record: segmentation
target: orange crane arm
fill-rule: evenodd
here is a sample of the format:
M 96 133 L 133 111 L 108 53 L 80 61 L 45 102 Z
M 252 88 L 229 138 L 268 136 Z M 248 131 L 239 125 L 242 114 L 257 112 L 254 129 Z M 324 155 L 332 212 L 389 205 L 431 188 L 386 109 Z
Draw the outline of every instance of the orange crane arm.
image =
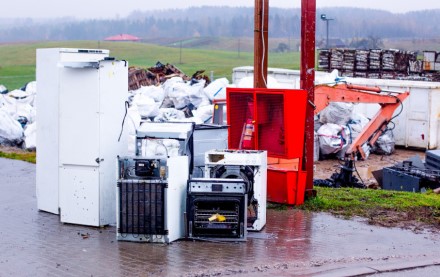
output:
M 370 145 L 373 145 L 386 128 L 392 117 L 395 111 L 404 100 L 409 96 L 409 92 L 400 93 L 396 95 L 386 94 L 378 94 L 384 91 L 377 87 L 367 87 L 344 84 L 340 84 L 332 87 L 321 85 L 315 86 L 315 114 L 317 114 L 330 104 L 330 102 L 341 102 L 364 103 L 376 103 L 381 105 L 381 108 L 365 127 L 362 131 L 349 147 L 346 152 L 346 156 L 351 156 L 353 159 L 357 152 L 361 155 L 362 159 L 366 158 L 365 154 L 361 146 L 368 141 Z

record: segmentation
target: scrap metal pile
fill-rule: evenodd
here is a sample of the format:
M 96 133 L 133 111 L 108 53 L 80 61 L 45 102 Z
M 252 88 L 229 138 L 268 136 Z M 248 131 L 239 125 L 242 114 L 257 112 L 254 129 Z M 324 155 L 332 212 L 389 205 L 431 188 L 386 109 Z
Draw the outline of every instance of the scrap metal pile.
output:
M 421 160 L 419 156 L 415 156 L 409 159 L 390 167 L 386 167 L 379 171 L 375 176 L 378 182 L 379 182 L 383 189 L 413 192 L 418 192 L 425 191 L 428 189 L 436 189 L 440 187 L 440 150 L 428 150 L 426 153 L 426 157 L 425 161 Z
M 339 70 L 342 76 L 351 77 L 382 79 L 388 79 L 432 81 L 440 81 L 440 57 L 439 53 L 432 51 L 425 51 L 423 60 L 417 60 L 417 53 L 410 51 L 405 51 L 394 49 L 383 50 L 381 49 L 374 49 L 368 50 L 335 48 L 330 50 L 324 49 L 319 52 L 318 66 L 319 70 L 331 72 L 335 69 Z
M 207 86 L 210 82 L 209 77 L 203 74 L 204 70 L 196 71 L 191 77 L 186 75 L 179 69 L 173 65 L 167 63 L 165 65 L 158 61 L 155 66 L 146 69 L 137 67 L 129 67 L 129 90 L 136 90 L 144 86 L 150 86 L 154 85 L 156 86 L 162 84 L 168 80 L 174 77 L 179 77 L 186 81 L 197 80 L 204 79 Z

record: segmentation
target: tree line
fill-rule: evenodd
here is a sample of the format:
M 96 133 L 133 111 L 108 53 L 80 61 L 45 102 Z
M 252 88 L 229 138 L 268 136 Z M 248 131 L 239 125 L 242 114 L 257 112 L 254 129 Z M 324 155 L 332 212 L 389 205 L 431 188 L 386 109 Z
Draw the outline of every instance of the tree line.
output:
M 108 36 L 124 33 L 135 35 L 143 39 L 166 38 L 211 37 L 252 37 L 254 28 L 253 8 L 239 7 L 193 7 L 186 9 L 178 9 L 155 11 L 135 11 L 125 18 L 113 19 L 99 19 L 77 20 L 70 18 L 62 18 L 47 20 L 34 20 L 29 18 L 15 21 L 12 25 L 10 20 L 0 19 L 0 42 L 11 42 L 49 40 L 102 40 Z M 320 14 L 326 14 L 328 18 L 336 19 L 330 22 L 329 37 L 345 39 L 374 37 L 387 38 L 435 38 L 440 32 L 440 10 L 429 10 L 397 14 L 380 10 L 353 8 L 326 8 L 317 10 L 316 33 L 318 38 L 324 38 L 326 34 L 325 22 L 320 19 Z M 271 8 L 269 12 L 269 36 L 275 38 L 300 38 L 300 9 L 291 9 Z

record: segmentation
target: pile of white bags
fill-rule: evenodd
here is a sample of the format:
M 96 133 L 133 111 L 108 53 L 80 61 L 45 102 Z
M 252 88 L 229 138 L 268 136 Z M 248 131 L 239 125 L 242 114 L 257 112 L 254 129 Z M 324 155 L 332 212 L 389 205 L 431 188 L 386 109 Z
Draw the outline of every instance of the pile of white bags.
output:
M 349 138 L 349 133 L 348 129 L 344 126 L 331 123 L 323 124 L 319 129 L 317 133 L 319 137 L 320 153 L 325 155 L 337 153 L 347 146 Z
M 36 125 L 35 121 L 36 117 L 36 111 L 35 107 L 36 99 L 36 81 L 27 84 L 23 90 L 18 90 L 8 91 L 4 86 L 0 85 L 1 94 L 0 95 L 0 145 L 17 146 L 21 146 L 23 141 L 25 142 L 24 147 L 28 149 L 36 149 Z
M 136 106 L 139 114 L 143 121 L 164 122 L 171 122 L 182 121 L 195 122 L 196 124 L 211 123 L 214 109 L 212 102 L 213 100 L 226 98 L 226 87 L 229 86 L 229 81 L 225 78 L 221 78 L 214 81 L 205 87 L 206 83 L 205 79 L 186 81 L 179 77 L 174 77 L 169 79 L 159 86 L 146 86 L 130 92 L 129 102 L 131 107 Z
M 351 117 L 353 112 L 354 104 L 352 103 L 335 102 L 331 102 L 325 109 L 321 111 L 320 116 L 320 122 L 324 124 L 329 123 L 331 123 L 346 126 L 349 121 Z
M 0 145 L 14 146 L 20 144 L 23 140 L 23 129 L 20 123 L 16 120 L 5 110 L 0 108 Z

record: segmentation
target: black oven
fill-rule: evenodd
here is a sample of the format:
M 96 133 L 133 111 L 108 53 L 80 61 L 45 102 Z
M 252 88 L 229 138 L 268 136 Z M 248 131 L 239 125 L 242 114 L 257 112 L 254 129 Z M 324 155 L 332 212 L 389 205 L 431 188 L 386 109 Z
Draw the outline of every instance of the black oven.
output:
M 229 240 L 238 241 L 245 241 L 247 236 L 246 226 L 247 218 L 247 214 L 246 210 L 247 204 L 246 183 L 240 179 L 220 179 L 196 178 L 188 181 L 187 214 L 187 230 L 188 238 L 193 239 Z

